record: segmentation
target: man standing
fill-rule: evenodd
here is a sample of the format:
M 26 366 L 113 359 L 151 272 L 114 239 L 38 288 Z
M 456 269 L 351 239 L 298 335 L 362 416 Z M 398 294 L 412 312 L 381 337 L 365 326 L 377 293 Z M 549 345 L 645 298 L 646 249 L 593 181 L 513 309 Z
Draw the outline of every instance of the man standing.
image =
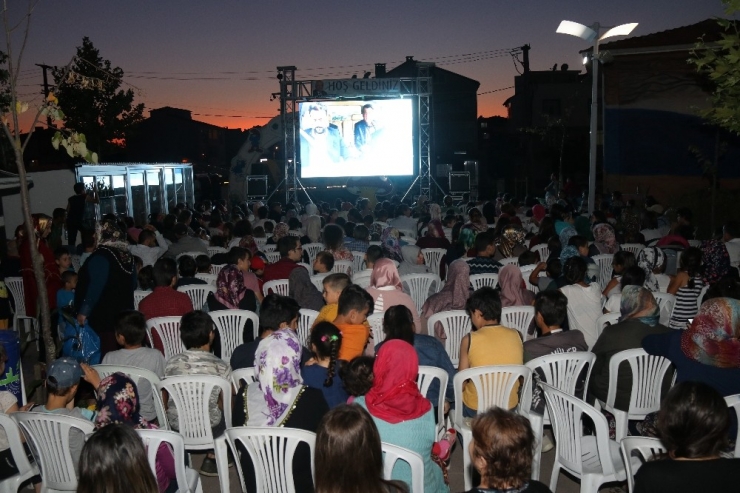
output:
M 373 135 L 377 129 L 376 128 L 374 120 L 374 107 L 370 104 L 366 104 L 362 106 L 362 120 L 356 123 L 354 127 L 354 133 L 355 147 L 361 152 L 365 152 L 365 146 L 372 144 Z
M 68 236 L 68 245 L 72 247 L 76 245 L 77 232 L 86 229 L 94 230 L 94 224 L 95 218 L 93 213 L 91 225 L 84 225 L 87 219 L 85 211 L 92 207 L 99 202 L 98 198 L 94 191 L 90 194 L 87 193 L 84 183 L 80 182 L 75 184 L 73 189 L 76 195 L 69 197 L 66 212 L 66 225 Z

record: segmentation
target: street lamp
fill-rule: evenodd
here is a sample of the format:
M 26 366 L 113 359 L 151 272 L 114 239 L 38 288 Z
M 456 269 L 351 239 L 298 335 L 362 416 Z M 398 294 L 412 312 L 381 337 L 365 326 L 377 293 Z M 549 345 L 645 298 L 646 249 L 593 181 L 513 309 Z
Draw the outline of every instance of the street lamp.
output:
M 615 36 L 625 36 L 630 34 L 639 23 L 629 23 L 610 28 L 601 36 L 602 26 L 597 22 L 590 26 L 586 26 L 579 23 L 563 20 L 555 32 L 576 36 L 589 42 L 593 42 L 592 67 L 592 86 L 590 128 L 590 155 L 589 176 L 588 209 L 590 215 L 595 209 L 596 181 L 597 141 L 598 84 L 599 42 L 604 39 Z M 584 56 L 584 63 L 588 60 Z

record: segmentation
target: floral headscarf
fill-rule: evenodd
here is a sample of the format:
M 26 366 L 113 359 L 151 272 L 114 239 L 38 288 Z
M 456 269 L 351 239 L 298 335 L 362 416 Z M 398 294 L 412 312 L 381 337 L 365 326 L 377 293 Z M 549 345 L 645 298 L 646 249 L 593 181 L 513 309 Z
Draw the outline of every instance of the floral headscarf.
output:
M 258 345 L 255 356 L 255 372 L 256 384 L 247 386 L 247 426 L 281 426 L 304 388 L 300 367 L 302 348 L 296 333 L 290 329 L 281 329 L 264 338 Z
M 429 212 L 432 220 L 441 220 L 441 207 L 437 204 L 434 203 L 429 205 Z
M 32 214 L 32 220 L 34 231 L 37 237 L 41 239 L 44 235 L 44 232 L 49 228 L 52 221 L 51 217 L 45 214 L 36 213 L 38 214 Z
M 685 356 L 700 363 L 721 368 L 740 368 L 740 301 L 730 298 L 713 298 L 702 304 L 697 315 L 691 324 L 681 335 L 681 349 Z
M 514 248 L 523 243 L 526 235 L 523 230 L 515 226 L 510 226 L 505 227 L 497 243 L 497 247 L 504 257 L 510 257 L 514 256 Z
M 117 372 L 108 376 L 101 381 L 97 390 L 97 406 L 98 411 L 95 421 L 95 428 L 99 429 L 110 424 L 125 424 L 138 429 L 156 428 L 140 415 L 140 406 L 138 392 L 135 382 L 123 373 Z
M 703 277 L 705 284 L 713 284 L 729 274 L 731 267 L 729 253 L 724 243 L 719 240 L 704 240 L 701 244 L 703 267 L 704 268 Z
M 387 258 L 381 258 L 375 262 L 371 275 L 371 279 L 370 283 L 372 287 L 379 288 L 393 286 L 397 291 L 402 291 L 402 285 L 397 268 L 392 260 Z
M 573 246 L 565 246 L 562 250 L 560 254 L 560 258 L 561 266 L 565 267 L 565 264 L 569 259 L 574 257 L 578 257 L 579 255 L 577 248 Z
M 620 307 L 620 322 L 630 319 L 636 319 L 650 326 L 654 326 L 658 324 L 660 316 L 660 308 L 651 292 L 640 286 L 629 285 L 622 289 Z
M 439 238 L 445 238 L 444 230 L 441 221 L 437 220 L 433 220 L 428 223 L 427 236 Z
M 273 232 L 273 239 L 277 244 L 277 241 L 284 237 L 288 234 L 289 228 L 288 224 L 282 222 L 278 222 L 274 227 Z
M 568 243 L 571 237 L 579 235 L 573 226 L 568 225 L 560 232 L 559 237 L 561 244 L 563 249 L 568 246 Z
M 400 238 L 400 233 L 396 228 L 388 227 L 383 230 L 381 237 L 382 247 L 385 257 L 400 262 L 403 260 L 399 238 Z
M 604 223 L 599 223 L 593 227 L 594 243 L 601 254 L 615 254 L 619 249 L 619 245 L 616 241 L 614 230 L 611 225 Z
M 243 298 L 247 290 L 244 284 L 244 276 L 234 264 L 224 266 L 219 272 L 217 279 L 217 289 L 214 295 L 216 300 L 230 309 L 239 309 L 239 303 Z
M 665 254 L 662 249 L 655 247 L 646 247 L 640 251 L 637 257 L 637 265 L 645 272 L 646 278 L 644 285 L 645 288 L 652 292 L 656 292 L 660 291 L 660 286 L 653 270 L 662 267 L 665 263 L 666 259 Z
M 252 255 L 256 254 L 259 248 L 254 239 L 253 235 L 248 235 L 241 238 L 239 242 L 239 247 L 247 249 L 250 251 Z
M 133 261 L 133 257 L 129 251 L 125 233 L 120 230 L 114 221 L 108 219 L 98 223 L 96 227 L 96 232 L 98 248 L 106 249 L 116 257 L 125 272 L 130 273 L 134 267 Z

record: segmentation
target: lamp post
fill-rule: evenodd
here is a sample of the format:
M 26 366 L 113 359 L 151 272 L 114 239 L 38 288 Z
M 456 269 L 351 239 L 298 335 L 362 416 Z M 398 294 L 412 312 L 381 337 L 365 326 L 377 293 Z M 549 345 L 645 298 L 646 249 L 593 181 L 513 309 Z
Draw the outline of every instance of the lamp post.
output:
M 624 24 L 610 28 L 600 37 L 602 26 L 597 22 L 590 26 L 586 26 L 579 23 L 563 20 L 555 32 L 576 36 L 589 42 L 593 42 L 592 67 L 592 89 L 590 123 L 590 161 L 589 165 L 588 210 L 590 215 L 595 210 L 596 178 L 597 146 L 597 123 L 598 101 L 598 80 L 599 52 L 599 41 L 614 36 L 628 36 L 638 24 L 634 23 Z

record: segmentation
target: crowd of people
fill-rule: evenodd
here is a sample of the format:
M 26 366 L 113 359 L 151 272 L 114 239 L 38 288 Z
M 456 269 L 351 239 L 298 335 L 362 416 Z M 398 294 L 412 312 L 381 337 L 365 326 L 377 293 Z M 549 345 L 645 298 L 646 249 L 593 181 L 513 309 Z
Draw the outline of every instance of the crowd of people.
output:
M 672 409 L 688 405 L 673 395 L 692 384 L 691 392 L 722 396 L 740 394 L 740 227 L 729 221 L 717 235 L 697 242 L 690 209 L 665 209 L 652 198 L 640 204 L 616 194 L 591 214 L 584 214 L 565 197 L 548 192 L 542 201 L 503 194 L 491 201 L 455 205 L 449 196 L 436 204 L 423 198 L 409 205 L 396 196 L 373 204 L 369 199 L 301 204 L 226 203 L 173 204 L 168 214 L 153 214 L 146 225 L 107 214 L 91 228 L 82 215 L 95 200 L 82 192 L 71 198 L 66 214 L 33 214 L 33 239 L 19 227 L 9 258 L 3 259 L 3 275 L 23 277 L 27 312 L 37 315 L 38 289 L 31 267 L 30 242 L 35 242 L 43 259 L 49 308 L 68 312 L 99 335 L 103 363 L 146 368 L 161 378 L 188 375 L 211 375 L 230 380 L 233 370 L 254 368 L 254 383 L 235 389 L 232 426 L 292 427 L 317 433 L 314 475 L 307 450 L 297 449 L 293 468 L 296 491 L 409 491 L 411 468 L 399 462 L 390 480 L 382 479 L 381 441 L 416 451 L 424 461 L 424 491 L 448 492 L 449 435 L 437 437 L 437 407 L 462 407 L 465 418 L 472 418 L 473 442 L 468 444 L 480 481 L 479 491 L 549 492 L 545 485 L 530 479 L 534 438 L 528 421 L 514 413 L 522 396 L 517 384 L 505 409 L 479 410 L 476 389 L 470 382 L 463 385 L 462 402 L 455 402 L 453 379 L 458 370 L 491 365 L 520 365 L 546 354 L 591 350 L 596 357 L 584 399 L 604 401 L 609 387 L 609 358 L 626 349 L 637 348 L 670 359 L 677 371 L 677 385 L 665 401 L 666 410 L 630 428 L 630 432 L 661 437 L 670 448 L 669 462 L 695 458 L 698 449 L 687 447 L 667 416 Z M 70 448 L 79 467 L 80 491 L 96 491 L 95 481 L 123 481 L 121 477 L 101 479 L 101 466 L 90 463 L 104 453 L 110 464 L 142 469 L 142 462 L 117 456 L 111 445 L 135 448 L 128 429 L 158 426 L 150 385 L 139 385 L 120 372 L 102 379 L 93 368 L 65 356 L 48 364 L 46 384 L 49 399 L 32 411 L 70 415 L 93 421 L 98 431 L 85 444 L 82 436 L 72 437 Z M 222 360 L 222 341 L 209 313 L 226 309 L 248 310 L 259 315 L 259 327 L 248 324 L 229 361 Z M 157 336 L 147 348 L 146 320 L 165 316 L 181 317 L 180 334 L 185 351 L 165 359 Z M 449 310 L 466 310 L 472 325 L 452 359 L 445 349 L 446 333 L 441 323 L 428 327 L 432 315 Z M 139 491 L 174 491 L 176 487 L 172 451 L 163 445 L 157 453 L 157 477 L 147 478 L 138 470 Z M 428 296 L 420 310 L 404 288 L 403 275 L 438 271 L 445 285 Z M 732 424 L 726 416 L 716 424 L 706 470 L 740 471 L 717 457 Z M 534 306 L 535 318 L 525 336 L 502 322 L 502 307 Z M 209 273 L 212 265 L 219 265 L 214 292 L 198 307 L 177 287 L 208 283 L 196 274 Z M 447 389 L 435 384 L 422 396 L 415 382 L 421 365 L 438 367 L 449 375 Z M 226 428 L 222 398 L 216 390 L 208 402 L 213 437 L 222 436 Z M 615 408 L 627 409 L 632 383 L 631 372 L 619 370 Z M 74 406 L 81 379 L 94 388 L 97 401 L 93 411 Z M 306 341 L 296 332 L 301 308 L 319 312 Z M 250 491 L 256 491 L 254 465 L 245 449 L 237 455 Z M 365 270 L 331 273 L 334 262 L 352 259 L 363 253 Z M 471 275 L 497 274 L 497 286 L 472 290 Z M 384 341 L 374 341 L 367 317 L 382 312 Z M 661 491 L 647 469 L 636 481 L 640 491 Z M 593 257 L 613 255 L 611 275 L 605 281 Z M 263 291 L 266 282 L 288 280 L 289 296 Z M 676 299 L 672 313 L 662 314 L 657 293 L 671 293 Z M 445 249 L 439 266 L 425 265 L 425 248 Z M 219 475 L 212 450 L 199 468 L 203 475 Z M 596 319 L 608 312 L 619 312 L 619 322 L 600 330 Z M 170 428 L 178 430 L 178 409 L 170 399 L 166 415 Z M 545 405 L 540 389 L 534 386 L 531 410 L 542 413 Z M 272 245 L 280 260 L 269 262 L 263 245 Z M 134 290 L 151 292 L 134 309 Z M 312 259 L 306 245 L 324 245 Z M 69 255 L 79 256 L 80 269 L 75 272 Z M 363 460 L 355 461 L 355 447 L 363 447 Z M 320 291 L 311 276 L 322 274 Z M 208 247 L 222 247 L 209 257 Z M 69 245 L 63 244 L 65 225 Z

